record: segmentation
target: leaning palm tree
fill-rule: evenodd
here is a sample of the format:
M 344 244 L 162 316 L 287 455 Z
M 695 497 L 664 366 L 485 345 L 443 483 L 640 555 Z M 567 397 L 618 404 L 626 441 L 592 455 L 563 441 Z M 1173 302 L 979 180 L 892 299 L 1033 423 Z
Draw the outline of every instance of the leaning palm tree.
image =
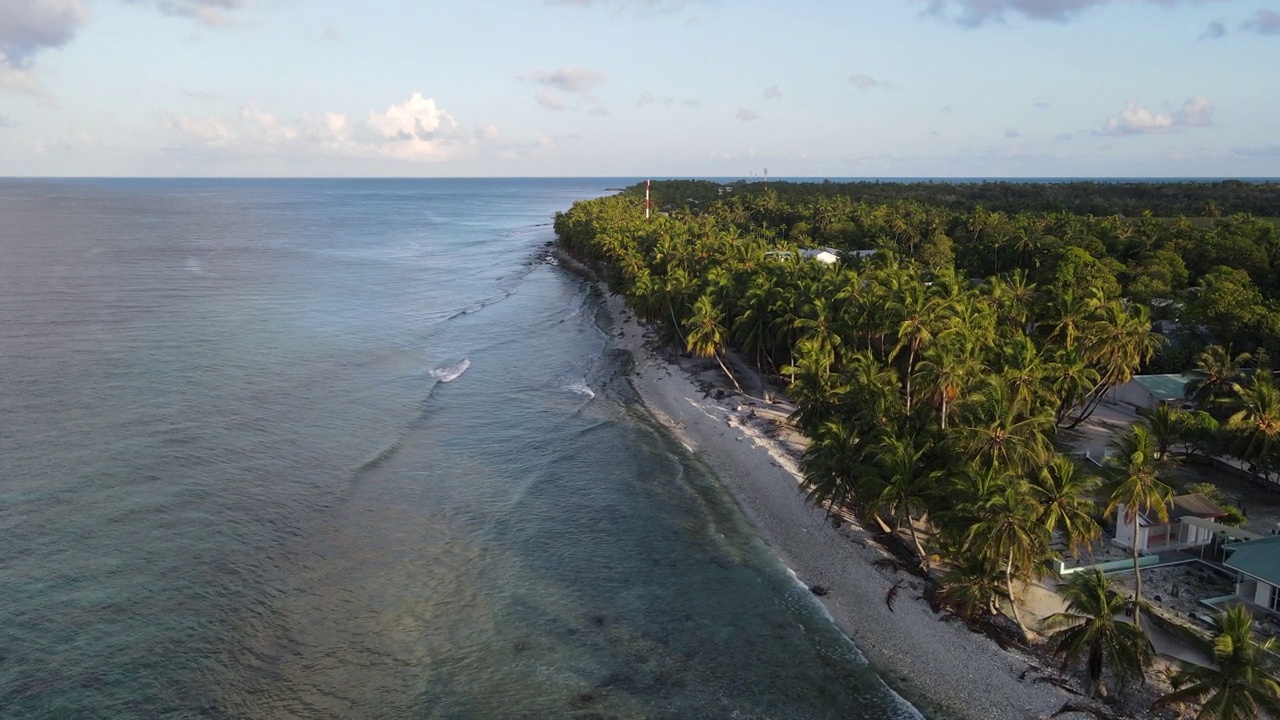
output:
M 898 528 L 906 524 L 920 559 L 921 566 L 927 571 L 929 567 L 928 556 L 919 540 L 914 521 L 915 513 L 925 511 L 937 489 L 940 472 L 929 464 L 928 454 L 932 448 L 929 443 L 923 442 L 911 431 L 887 434 L 875 450 L 875 472 L 877 491 L 874 497 L 869 499 L 871 511 L 884 510 L 894 517 Z
M 693 305 L 692 314 L 685 323 L 688 331 L 685 339 L 687 351 L 700 358 L 714 357 L 724 373 L 732 382 L 739 393 L 743 392 L 735 377 L 722 360 L 721 353 L 725 346 L 728 332 L 723 323 L 721 314 L 710 294 L 702 294 Z
M 1108 459 L 1107 472 L 1110 477 L 1110 499 L 1105 511 L 1108 516 L 1121 508 L 1125 524 L 1132 526 L 1132 555 L 1135 575 L 1134 614 L 1135 624 L 1139 621 L 1142 602 L 1139 554 L 1139 527 L 1144 513 L 1162 522 L 1168 522 L 1168 511 L 1174 491 L 1158 478 L 1163 465 L 1159 458 L 1154 436 L 1144 424 L 1134 424 L 1130 433 L 1112 443 L 1118 454 Z
M 1031 476 L 1028 488 L 1031 495 L 1040 508 L 1039 520 L 1051 533 L 1060 529 L 1063 533 L 1070 552 L 1076 556 L 1081 549 L 1088 548 L 1101 534 L 1101 529 L 1091 513 L 1097 506 L 1088 498 L 1101 482 L 1100 478 L 1083 470 L 1080 465 L 1069 457 L 1055 454 L 1045 466 Z
M 1007 596 L 1003 572 L 999 561 L 987 556 L 963 551 L 951 556 L 941 578 L 942 589 L 938 598 L 952 608 L 954 612 L 966 620 L 973 621 L 985 616 L 997 614 L 1000 599 Z
M 1274 677 L 1277 642 L 1273 636 L 1259 643 L 1253 637 L 1253 619 L 1248 610 L 1242 607 L 1232 607 L 1219 616 L 1220 631 L 1212 646 L 1216 668 L 1189 664 L 1173 677 L 1172 683 L 1175 690 L 1157 700 L 1154 707 L 1158 708 L 1179 702 L 1198 701 L 1203 704 L 1196 718 L 1200 720 L 1251 720 L 1262 717 L 1280 718 L 1280 685 Z
M 1085 692 L 1090 699 L 1098 696 L 1104 666 L 1109 666 L 1122 683 L 1143 677 L 1146 668 L 1154 659 L 1154 649 L 1139 626 L 1116 619 L 1128 601 L 1111 589 L 1101 570 L 1094 568 L 1073 575 L 1062 593 L 1069 609 L 1046 618 L 1046 627 L 1056 630 L 1050 638 L 1053 653 L 1062 656 L 1064 666 L 1086 658 Z
M 965 547 L 967 551 L 984 555 L 1002 565 L 1005 586 L 1014 620 L 1024 639 L 1029 639 L 1030 633 L 1021 618 L 1013 588 L 1013 581 L 1035 576 L 1042 567 L 1041 563 L 1052 554 L 1049 548 L 1049 533 L 1039 521 L 1037 507 L 1030 501 L 1024 482 L 1014 476 L 971 509 L 975 520 L 965 535 Z

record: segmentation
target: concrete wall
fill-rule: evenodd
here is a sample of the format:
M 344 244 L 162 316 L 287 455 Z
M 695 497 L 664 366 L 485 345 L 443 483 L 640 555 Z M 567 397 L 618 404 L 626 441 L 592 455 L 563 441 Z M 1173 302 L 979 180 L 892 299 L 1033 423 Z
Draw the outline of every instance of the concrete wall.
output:
M 1131 380 L 1111 390 L 1108 394 L 1111 400 L 1142 408 L 1153 409 L 1157 406 L 1158 402 L 1145 387 L 1135 380 Z

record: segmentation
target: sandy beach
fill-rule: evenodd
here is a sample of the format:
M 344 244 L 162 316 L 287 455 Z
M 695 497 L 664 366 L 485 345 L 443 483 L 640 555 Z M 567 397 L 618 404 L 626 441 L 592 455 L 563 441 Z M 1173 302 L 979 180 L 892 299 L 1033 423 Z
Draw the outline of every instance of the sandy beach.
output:
M 613 342 L 635 356 L 633 384 L 649 410 L 707 463 L 731 493 L 769 547 L 807 586 L 820 585 L 829 591 L 821 599 L 835 621 L 895 689 L 932 718 L 1013 719 L 1048 717 L 1072 697 L 1049 684 L 1032 684 L 1040 668 L 1034 658 L 1006 650 L 952 618 L 935 614 L 921 597 L 922 583 L 918 579 L 877 569 L 871 563 L 888 555 L 860 526 L 845 522 L 837 529 L 823 511 L 806 502 L 796 461 L 804 440 L 780 422 L 790 409 L 737 394 L 713 362 L 679 357 L 654 343 L 654 333 L 638 323 L 619 295 L 607 295 L 606 303 L 613 320 Z M 892 611 L 885 603 L 885 592 L 897 580 L 905 581 Z

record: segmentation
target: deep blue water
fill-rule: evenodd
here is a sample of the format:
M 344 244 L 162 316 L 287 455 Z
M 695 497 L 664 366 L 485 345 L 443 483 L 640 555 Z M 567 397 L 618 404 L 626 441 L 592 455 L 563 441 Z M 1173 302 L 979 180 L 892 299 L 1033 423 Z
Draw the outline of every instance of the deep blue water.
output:
M 714 478 L 635 403 L 590 285 L 544 260 L 552 212 L 630 180 L 290 181 L 0 180 L 0 716 L 7 718 L 695 718 L 884 718 L 911 714 L 759 541 Z

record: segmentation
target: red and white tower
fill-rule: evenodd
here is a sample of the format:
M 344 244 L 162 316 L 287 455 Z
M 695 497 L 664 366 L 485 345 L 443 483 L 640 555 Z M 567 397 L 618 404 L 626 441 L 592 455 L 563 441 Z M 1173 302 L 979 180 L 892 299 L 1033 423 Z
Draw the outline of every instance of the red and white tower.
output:
M 646 179 L 645 209 L 645 216 L 646 220 L 650 219 L 650 187 L 651 181 Z

